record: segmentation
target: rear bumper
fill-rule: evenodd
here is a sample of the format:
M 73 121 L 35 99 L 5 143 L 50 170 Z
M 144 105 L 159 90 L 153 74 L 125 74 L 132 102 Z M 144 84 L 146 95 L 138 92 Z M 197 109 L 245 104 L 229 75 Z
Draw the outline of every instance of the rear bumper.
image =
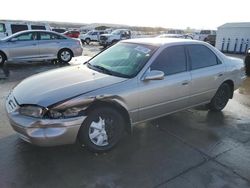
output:
M 83 48 L 81 47 L 77 47 L 73 49 L 73 51 L 74 57 L 81 56 L 82 56 L 83 52 Z

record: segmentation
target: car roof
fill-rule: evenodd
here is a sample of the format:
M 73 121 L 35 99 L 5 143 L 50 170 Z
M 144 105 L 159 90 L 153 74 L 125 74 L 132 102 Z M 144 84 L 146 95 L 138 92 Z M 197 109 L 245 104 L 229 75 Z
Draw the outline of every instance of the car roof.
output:
M 163 46 L 169 44 L 204 44 L 204 42 L 196 40 L 187 39 L 175 38 L 158 38 L 154 37 L 156 38 L 140 38 L 124 40 L 123 42 L 135 43 L 142 44 L 157 46 Z
M 3 39 L 5 42 L 5 40 L 9 40 L 11 38 L 21 34 L 32 32 L 41 32 L 52 33 L 57 35 L 64 36 L 66 38 L 70 38 L 68 37 L 56 32 L 48 30 L 25 30 L 23 31 L 17 32 Z

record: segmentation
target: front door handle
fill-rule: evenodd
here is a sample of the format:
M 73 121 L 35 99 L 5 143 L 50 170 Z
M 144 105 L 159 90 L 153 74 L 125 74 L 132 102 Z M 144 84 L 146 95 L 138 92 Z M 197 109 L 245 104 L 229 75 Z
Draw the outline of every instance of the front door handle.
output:
M 218 77 L 222 77 L 223 75 L 223 73 L 219 73 L 218 76 Z
M 186 81 L 182 82 L 182 85 L 188 85 L 189 83 L 189 81 Z

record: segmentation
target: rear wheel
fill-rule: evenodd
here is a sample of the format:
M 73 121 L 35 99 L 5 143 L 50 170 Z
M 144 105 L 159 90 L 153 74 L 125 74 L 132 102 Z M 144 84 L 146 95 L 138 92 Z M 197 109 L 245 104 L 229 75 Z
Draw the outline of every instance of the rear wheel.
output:
M 214 97 L 212 99 L 209 105 L 209 109 L 212 111 L 220 111 L 225 107 L 228 102 L 229 101 L 231 92 L 232 92 L 230 87 L 227 83 L 223 83 L 219 88 L 216 93 Z
M 85 39 L 86 44 L 88 44 L 88 46 L 90 42 L 91 42 L 89 38 Z
M 58 58 L 61 63 L 67 63 L 72 59 L 73 55 L 74 54 L 70 51 L 72 50 L 67 49 L 63 49 L 59 51 L 58 54 Z
M 85 42 L 85 40 L 81 39 L 82 44 L 86 43 Z
M 90 112 L 87 118 L 84 122 L 79 132 L 78 136 L 80 143 L 87 147 L 90 150 L 94 152 L 104 152 L 113 148 L 118 142 L 122 136 L 122 135 L 124 131 L 124 119 L 121 114 L 114 109 L 109 107 L 100 107 Z

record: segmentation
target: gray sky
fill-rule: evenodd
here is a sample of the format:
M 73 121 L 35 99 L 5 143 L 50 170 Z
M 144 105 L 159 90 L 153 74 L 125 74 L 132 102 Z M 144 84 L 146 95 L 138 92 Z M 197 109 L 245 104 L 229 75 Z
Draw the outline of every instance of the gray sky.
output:
M 141 1 L 131 0 L 71 0 L 41 0 L 37 1 L 33 0 L 12 0 L 7 1 L 3 0 L 1 3 L 0 19 L 17 19 L 32 20 L 63 21 L 68 22 L 91 23 L 97 22 L 100 23 L 110 23 L 145 26 L 159 26 L 171 28 L 179 28 L 183 29 L 187 27 L 202 29 L 215 29 L 219 26 L 227 22 L 250 22 L 250 0 L 239 0 L 235 1 L 225 0 L 173 0 L 169 1 L 165 0 L 145 0 Z

